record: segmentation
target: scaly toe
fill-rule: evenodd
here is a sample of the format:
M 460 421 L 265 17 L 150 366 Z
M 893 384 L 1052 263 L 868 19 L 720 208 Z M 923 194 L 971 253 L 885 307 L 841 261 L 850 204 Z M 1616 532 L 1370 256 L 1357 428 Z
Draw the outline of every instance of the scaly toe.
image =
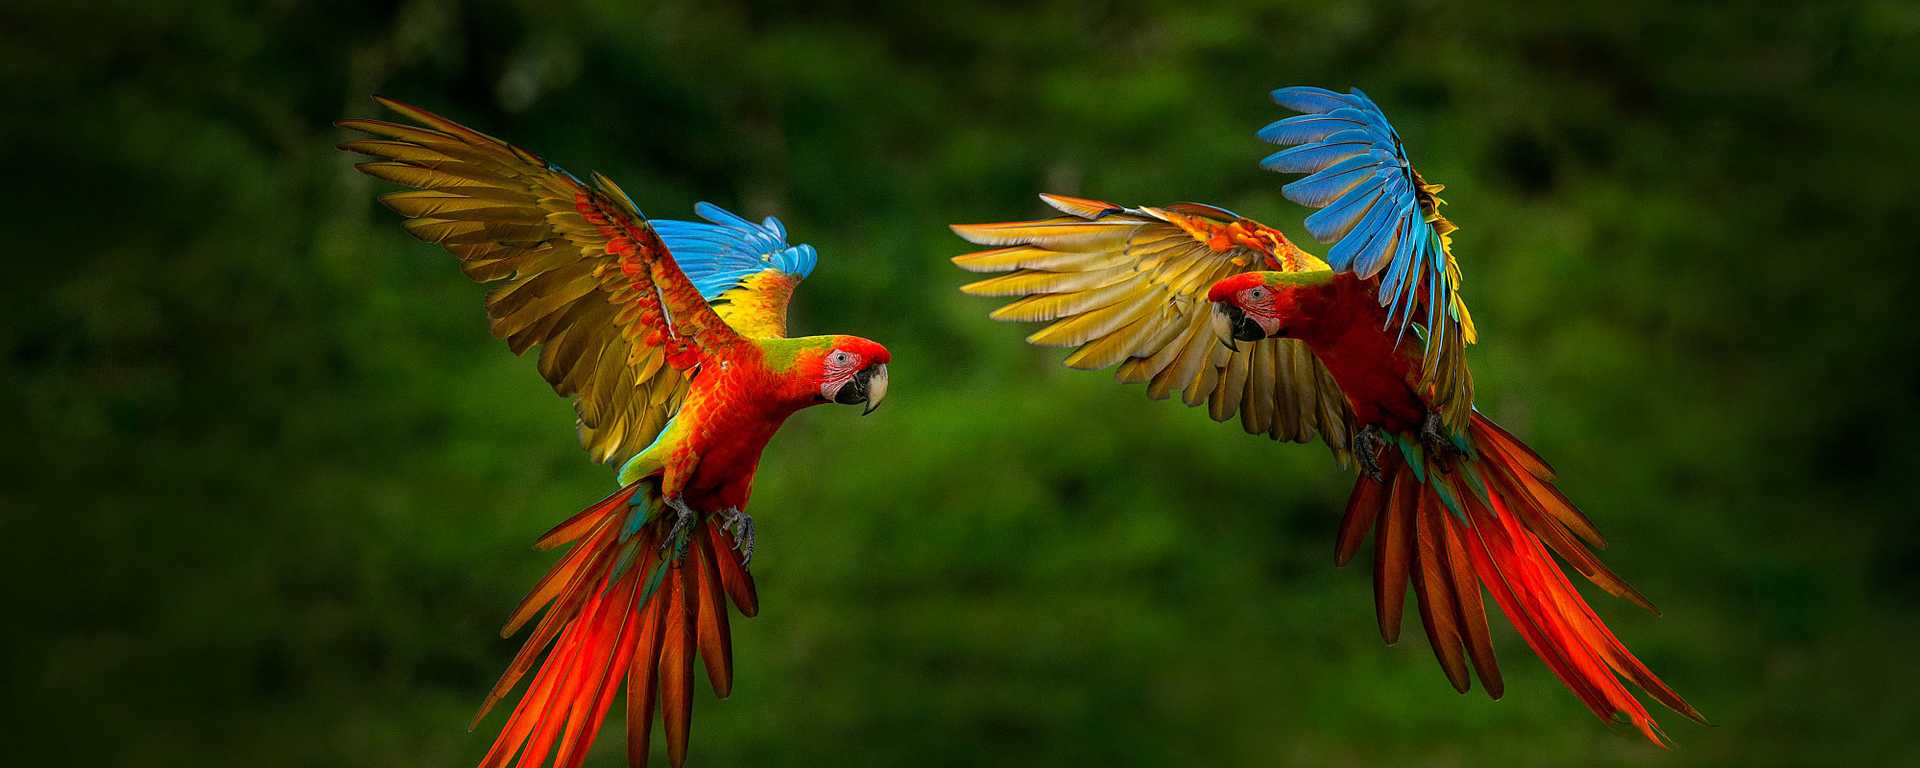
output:
M 678 545 L 690 529 L 695 519 L 695 514 L 682 500 L 675 498 L 667 500 L 667 506 L 675 512 L 675 520 L 660 543 L 659 548 L 664 552 L 670 547 L 674 548 L 673 556 L 676 560 L 684 551 Z
M 1385 482 L 1384 474 L 1380 462 L 1380 453 L 1385 444 L 1385 440 L 1377 426 L 1369 426 L 1354 435 L 1352 448 L 1362 473 L 1375 482 Z
M 741 563 L 744 568 L 750 561 L 754 548 L 755 529 L 752 517 L 737 508 L 730 508 L 726 513 L 721 527 L 734 541 L 732 548 L 741 554 Z

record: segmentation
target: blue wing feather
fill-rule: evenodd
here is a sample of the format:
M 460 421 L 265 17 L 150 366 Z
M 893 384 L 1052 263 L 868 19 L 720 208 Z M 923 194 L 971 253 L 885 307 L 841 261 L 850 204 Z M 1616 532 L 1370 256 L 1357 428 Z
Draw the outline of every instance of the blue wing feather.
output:
M 1445 341 L 1447 323 L 1437 323 L 1442 314 L 1439 287 L 1440 279 L 1428 280 L 1428 287 L 1427 304 L 1428 310 L 1425 327 L 1432 330 L 1432 335 L 1435 344 L 1441 344 Z M 1450 301 L 1445 311 L 1447 315 L 1451 313 Z M 1444 263 L 1437 267 L 1444 270 Z
M 1341 257 L 1342 261 L 1352 263 L 1361 254 L 1373 255 L 1385 252 L 1394 227 L 1399 221 L 1401 198 L 1396 187 L 1404 184 L 1399 177 L 1389 177 L 1382 185 L 1365 214 L 1330 250 L 1330 254 L 1345 252 Z M 1356 268 L 1356 273 L 1363 277 L 1370 276 Z
M 1374 254 L 1369 264 L 1376 272 L 1385 266 L 1385 273 L 1380 282 L 1380 303 L 1385 306 L 1399 296 L 1398 289 L 1419 257 L 1424 232 L 1403 215 L 1398 224 L 1402 237 L 1396 248 L 1398 252 L 1390 256 L 1384 253 Z
M 1412 258 L 1403 265 L 1395 265 L 1399 276 L 1393 282 L 1393 288 L 1390 294 L 1394 299 L 1389 316 L 1390 320 L 1395 317 L 1402 318 L 1402 332 L 1408 323 L 1409 316 L 1415 296 L 1415 290 L 1424 266 L 1429 260 L 1430 239 L 1420 230 L 1416 229 L 1414 233 L 1415 246 Z
M 1338 132 L 1319 141 L 1299 145 L 1272 154 L 1261 163 L 1262 167 L 1271 171 L 1287 173 L 1314 173 L 1348 157 L 1368 152 L 1373 146 L 1372 134 L 1362 129 L 1352 129 Z
M 772 216 L 768 216 L 763 220 L 762 227 L 773 233 L 779 240 L 785 241 L 787 237 L 787 231 L 783 223 L 778 219 Z
M 1395 316 L 1401 318 L 1399 333 L 1396 337 L 1396 344 L 1411 324 L 1411 313 L 1414 308 L 1414 301 L 1423 276 L 1429 278 L 1425 280 L 1431 289 L 1437 285 L 1439 273 L 1433 270 L 1434 263 L 1440 255 L 1437 241 L 1428 229 L 1415 231 L 1422 234 L 1415 259 L 1411 260 L 1409 272 L 1395 289 L 1396 295 L 1400 297 L 1394 303 L 1389 313 L 1389 324 Z M 1429 327 L 1430 341 L 1438 338 Z M 1429 320 L 1433 305 L 1429 304 Z
M 1346 130 L 1366 127 L 1364 121 L 1328 114 L 1304 114 L 1278 120 L 1260 129 L 1256 135 L 1263 140 L 1273 144 L 1292 145 L 1321 140 L 1333 134 Z
M 1340 199 L 1308 217 L 1304 223 L 1310 234 L 1323 242 L 1340 241 L 1361 219 L 1379 196 L 1385 180 L 1368 168 L 1368 178 L 1343 195 Z M 1351 263 L 1351 248 L 1344 252 L 1337 244 L 1329 253 L 1329 260 L 1334 263 L 1346 264 Z
M 810 244 L 788 245 L 785 225 L 772 216 L 757 224 L 713 204 L 701 202 L 695 205 L 695 213 L 707 221 L 653 220 L 654 227 L 684 273 L 706 299 L 711 300 L 738 286 L 750 276 L 771 268 L 804 280 L 817 264 L 817 252 Z
M 1297 112 L 1310 113 L 1329 112 L 1339 108 L 1356 104 L 1353 97 L 1322 88 L 1311 86 L 1293 86 L 1273 90 L 1270 95 L 1273 101 L 1277 104 Z
M 1443 329 L 1431 328 L 1442 316 L 1452 318 L 1452 286 L 1445 285 L 1447 256 L 1438 234 L 1419 203 L 1421 193 L 1399 136 L 1377 105 L 1357 87 L 1344 94 L 1316 87 L 1296 86 L 1272 91 L 1273 102 L 1302 114 L 1274 121 L 1259 131 L 1260 139 L 1290 147 L 1264 158 L 1261 167 L 1280 172 L 1309 174 L 1282 187 L 1284 197 L 1319 210 L 1306 219 L 1306 229 L 1320 242 L 1333 244 L 1326 261 L 1336 269 L 1349 270 L 1364 278 L 1380 275 L 1380 304 L 1390 307 L 1389 322 L 1398 321 L 1404 330 L 1424 282 L 1429 316 L 1424 319 L 1433 338 L 1442 338 Z
M 1316 208 L 1325 207 L 1362 182 L 1374 176 L 1377 170 L 1373 161 L 1367 156 L 1356 156 L 1336 163 L 1315 173 L 1283 186 L 1282 193 L 1286 198 L 1300 204 Z

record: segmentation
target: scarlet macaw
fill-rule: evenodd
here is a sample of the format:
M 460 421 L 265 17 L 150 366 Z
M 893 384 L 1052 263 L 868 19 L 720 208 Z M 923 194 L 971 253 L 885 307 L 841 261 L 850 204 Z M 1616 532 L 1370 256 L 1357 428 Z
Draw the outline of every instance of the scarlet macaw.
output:
M 1206 402 L 1215 421 L 1238 415 L 1246 431 L 1304 443 L 1319 435 L 1345 464 L 1350 456 L 1361 468 L 1337 537 L 1335 562 L 1344 566 L 1373 529 L 1376 615 L 1383 639 L 1396 642 L 1409 580 L 1432 647 L 1451 684 L 1464 694 L 1470 687 L 1469 664 L 1494 699 L 1504 692 L 1483 608 L 1483 586 L 1537 655 L 1599 717 L 1623 716 L 1657 745 L 1667 739 L 1621 677 L 1690 719 L 1704 718 L 1626 649 L 1567 580 L 1549 549 L 1606 591 L 1653 611 L 1648 600 L 1601 564 L 1583 543 L 1604 546 L 1592 523 L 1554 486 L 1554 473 L 1534 452 L 1475 410 L 1464 348 L 1475 341 L 1475 328 L 1460 295 L 1461 274 L 1450 249 L 1454 225 L 1439 213 L 1441 185 L 1427 183 L 1410 165 L 1397 132 L 1365 94 L 1296 86 L 1272 92 L 1276 103 L 1302 114 L 1277 121 L 1258 132 L 1266 141 L 1289 146 L 1261 163 L 1272 171 L 1310 174 L 1282 188 L 1288 199 L 1320 210 L 1304 221 L 1309 234 L 1332 246 L 1325 261 L 1296 247 L 1280 231 L 1213 206 L 1189 204 L 1138 208 L 1054 195 L 1041 198 L 1066 215 L 1038 221 L 953 226 L 954 232 L 975 244 L 1001 246 L 952 260 L 969 271 L 1009 273 L 965 285 L 966 294 L 1021 297 L 991 313 L 994 319 L 1052 323 L 1027 338 L 1035 345 L 1078 347 L 1065 363 L 1090 370 L 1117 365 L 1120 382 L 1146 381 L 1155 400 L 1179 390 L 1188 405 Z
M 645 765 L 657 688 L 672 765 L 683 764 L 689 728 L 694 658 L 700 656 L 717 697 L 730 694 L 732 668 L 730 633 L 723 592 L 745 617 L 757 614 L 757 597 L 748 566 L 754 542 L 752 519 L 744 512 L 761 452 L 792 413 L 820 403 L 879 405 L 887 393 L 889 350 L 871 340 L 843 335 L 786 338 L 786 306 L 797 283 L 811 272 L 817 256 L 810 245 L 788 246 L 784 227 L 772 217 L 757 225 L 704 202 L 696 209 L 708 222 L 649 222 L 620 187 L 596 173 L 589 185 L 537 155 L 415 107 L 379 98 L 377 102 L 417 124 L 348 119 L 339 125 L 372 135 L 340 146 L 376 159 L 356 166 L 370 175 L 419 189 L 380 198 L 404 217 L 406 230 L 453 253 L 470 279 L 505 283 L 486 298 L 492 332 L 518 354 L 539 345 L 539 372 L 577 411 L 580 440 L 594 460 L 616 465 L 620 489 L 549 531 L 536 544 L 541 550 L 571 543 L 572 548 L 520 603 L 502 633 L 509 637 L 543 609 L 545 613 L 474 719 L 476 724 L 552 646 L 481 766 L 539 766 L 552 754 L 555 766 L 580 765 L 622 680 L 627 681 L 628 756 L 633 766 Z

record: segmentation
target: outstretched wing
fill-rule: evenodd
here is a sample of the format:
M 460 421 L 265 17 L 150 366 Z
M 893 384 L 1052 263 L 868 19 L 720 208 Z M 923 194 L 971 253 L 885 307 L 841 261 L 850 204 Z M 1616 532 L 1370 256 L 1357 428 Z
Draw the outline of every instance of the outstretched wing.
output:
M 989 315 L 996 320 L 1051 323 L 1026 339 L 1037 346 L 1078 347 L 1065 361 L 1071 368 L 1100 369 L 1118 365 L 1117 378 L 1124 383 L 1147 382 L 1149 397 L 1162 400 L 1177 389 L 1188 406 L 1207 402 L 1211 417 L 1221 422 L 1238 414 L 1246 431 L 1303 443 L 1319 434 L 1344 462 L 1351 415 L 1341 391 L 1311 351 L 1295 339 L 1270 339 L 1229 349 L 1212 335 L 1206 291 L 1214 282 L 1242 271 L 1327 269 L 1325 263 L 1293 246 L 1277 231 L 1218 208 L 1194 204 L 1132 209 L 1094 200 L 1042 194 L 1042 200 L 1067 215 L 1045 220 L 952 226 L 954 232 L 972 243 L 1002 247 L 955 257 L 952 262 L 968 271 L 1008 273 L 963 286 L 968 295 L 1020 297 Z
M 1322 243 L 1333 243 L 1326 260 L 1335 269 L 1378 280 L 1378 299 L 1388 309 L 1389 325 L 1397 321 L 1402 333 L 1418 320 L 1427 340 L 1423 382 L 1432 392 L 1436 407 L 1457 432 L 1465 428 L 1472 403 L 1472 386 L 1463 349 L 1476 340 L 1473 323 L 1459 291 L 1462 277 L 1449 247 L 1455 226 L 1439 212 L 1441 185 L 1428 183 L 1410 164 L 1399 136 L 1376 105 L 1356 87 L 1347 95 L 1315 87 L 1295 86 L 1272 91 L 1274 102 L 1302 114 L 1277 121 L 1258 131 L 1263 140 L 1292 147 L 1270 155 L 1261 164 L 1266 170 L 1307 175 L 1282 187 L 1285 197 L 1318 210 L 1304 221 L 1308 232 Z
M 708 202 L 697 203 L 695 211 L 705 222 L 655 220 L 653 224 L 685 274 L 714 307 L 719 316 L 742 335 L 752 338 L 777 338 L 787 336 L 787 310 L 795 287 L 813 271 L 818 255 L 811 244 L 788 245 L 786 228 L 777 218 L 769 217 L 757 224 Z
M 591 186 L 528 151 L 418 108 L 383 98 L 375 101 L 418 125 L 361 119 L 340 121 L 339 125 L 374 137 L 345 142 L 340 148 L 376 158 L 355 167 L 372 176 L 417 189 L 383 195 L 381 201 L 407 218 L 403 226 L 417 238 L 443 246 L 460 260 L 463 271 L 478 283 L 504 283 L 485 298 L 491 329 L 516 355 L 539 345 L 538 370 L 557 392 L 575 403 L 582 443 L 596 461 L 620 464 L 651 443 L 683 396 L 689 372 L 711 356 L 743 341 L 707 304 L 694 284 L 680 270 L 655 230 L 621 189 L 596 173 Z

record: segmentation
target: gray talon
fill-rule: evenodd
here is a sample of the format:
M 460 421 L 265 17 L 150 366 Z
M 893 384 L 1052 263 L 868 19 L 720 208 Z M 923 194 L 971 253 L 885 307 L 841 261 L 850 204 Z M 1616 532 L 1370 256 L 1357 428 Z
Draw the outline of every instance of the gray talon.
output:
M 1420 438 L 1428 454 L 1434 456 L 1449 455 L 1462 456 L 1466 452 L 1449 436 L 1441 417 L 1437 412 L 1429 412 L 1424 419 L 1420 433 Z
M 678 497 L 666 499 L 666 505 L 676 513 L 675 521 L 659 545 L 663 552 L 681 538 L 691 527 L 695 518 L 695 512 Z M 676 560 L 684 553 L 684 549 L 676 549 L 673 556 Z
M 741 553 L 741 564 L 744 569 L 750 561 L 754 550 L 755 534 L 754 522 L 751 516 L 736 507 L 730 507 L 721 513 L 721 528 L 735 540 L 734 549 Z
M 1368 425 L 1354 435 L 1352 449 L 1363 474 L 1376 482 L 1385 482 L 1384 474 L 1380 465 L 1379 455 L 1386 445 L 1386 439 L 1381 429 L 1376 425 Z

